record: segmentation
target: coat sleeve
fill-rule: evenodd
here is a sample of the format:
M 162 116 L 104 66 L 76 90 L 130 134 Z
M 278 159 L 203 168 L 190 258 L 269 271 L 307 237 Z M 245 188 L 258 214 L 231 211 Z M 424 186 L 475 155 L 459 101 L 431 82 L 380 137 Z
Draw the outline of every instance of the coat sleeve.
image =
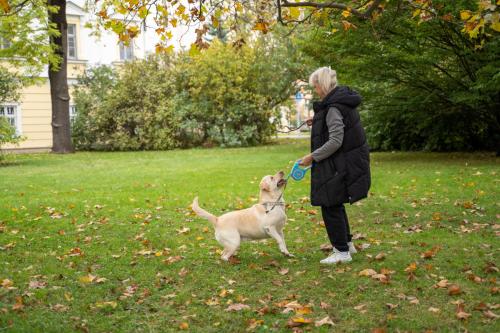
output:
M 314 161 L 319 162 L 327 158 L 336 152 L 341 146 L 343 141 L 344 133 L 344 129 L 343 118 L 341 113 L 338 109 L 334 107 L 330 107 L 326 116 L 326 123 L 328 128 L 329 136 L 329 140 L 323 145 L 311 153 Z

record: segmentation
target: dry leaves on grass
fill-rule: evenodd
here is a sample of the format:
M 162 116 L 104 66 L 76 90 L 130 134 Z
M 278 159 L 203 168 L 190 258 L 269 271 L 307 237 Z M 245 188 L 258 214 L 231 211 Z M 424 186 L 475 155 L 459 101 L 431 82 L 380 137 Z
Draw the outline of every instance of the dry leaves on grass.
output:
M 363 276 L 370 277 L 373 279 L 377 280 L 382 283 L 386 284 L 389 283 L 390 277 L 390 275 L 394 273 L 395 271 L 384 268 L 381 269 L 380 273 L 370 268 L 362 270 L 358 274 L 359 276 Z
M 246 305 L 247 304 L 237 303 L 233 303 L 235 304 L 231 304 L 224 310 L 228 312 L 235 311 L 233 312 L 238 311 L 249 309 L 250 309 L 250 306 Z

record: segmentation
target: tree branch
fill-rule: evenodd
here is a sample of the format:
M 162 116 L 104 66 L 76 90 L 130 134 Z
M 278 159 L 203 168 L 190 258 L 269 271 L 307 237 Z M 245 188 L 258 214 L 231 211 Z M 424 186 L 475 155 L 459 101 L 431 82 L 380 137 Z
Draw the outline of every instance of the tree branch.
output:
M 313 1 L 295 2 L 288 2 L 288 0 L 283 0 L 283 2 L 280 2 L 279 7 L 311 7 L 319 9 L 323 9 L 328 8 L 337 9 L 348 10 L 355 16 L 362 19 L 369 19 L 374 10 L 377 9 L 382 0 L 374 0 L 373 2 L 367 10 L 363 12 L 359 10 L 351 8 L 351 7 L 345 4 L 333 2 L 329 2 L 319 3 Z

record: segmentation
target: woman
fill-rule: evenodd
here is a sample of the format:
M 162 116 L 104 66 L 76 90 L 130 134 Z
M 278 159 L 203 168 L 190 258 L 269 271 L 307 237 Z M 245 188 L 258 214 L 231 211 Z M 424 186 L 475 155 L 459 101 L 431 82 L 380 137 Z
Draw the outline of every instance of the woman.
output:
M 308 125 L 312 125 L 311 138 L 311 153 L 301 158 L 301 165 L 308 166 L 312 164 L 311 175 L 311 204 L 315 206 L 321 206 L 322 214 L 327 233 L 333 248 L 333 252 L 328 258 L 319 261 L 324 264 L 333 264 L 339 262 L 348 262 L 352 260 L 351 255 L 355 253 L 344 203 L 353 203 L 368 196 L 371 181 L 369 162 L 369 151 L 364 130 L 361 124 L 359 114 L 356 108 L 361 102 L 361 98 L 358 93 L 345 86 L 338 86 L 336 71 L 326 67 L 321 67 L 311 74 L 309 82 L 320 97 L 322 101 L 313 103 L 314 117 L 308 121 Z

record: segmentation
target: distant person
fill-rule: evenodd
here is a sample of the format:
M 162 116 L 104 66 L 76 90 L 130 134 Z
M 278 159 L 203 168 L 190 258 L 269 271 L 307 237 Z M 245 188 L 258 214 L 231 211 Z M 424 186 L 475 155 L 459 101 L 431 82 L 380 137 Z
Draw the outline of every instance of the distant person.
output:
M 361 96 L 356 92 L 345 86 L 338 86 L 336 71 L 326 67 L 321 67 L 311 74 L 309 84 L 315 89 L 321 100 L 313 103 L 314 117 L 308 120 L 308 125 L 312 126 L 311 135 L 311 153 L 303 157 L 300 164 L 304 166 L 312 165 L 311 174 L 311 204 L 315 206 L 321 206 L 322 214 L 328 236 L 333 247 L 333 254 L 319 262 L 326 264 L 333 264 L 339 262 L 351 262 L 351 255 L 357 252 L 352 242 L 352 236 L 344 204 L 353 203 L 367 197 L 371 182 L 369 159 L 369 150 L 357 107 L 361 102 Z

